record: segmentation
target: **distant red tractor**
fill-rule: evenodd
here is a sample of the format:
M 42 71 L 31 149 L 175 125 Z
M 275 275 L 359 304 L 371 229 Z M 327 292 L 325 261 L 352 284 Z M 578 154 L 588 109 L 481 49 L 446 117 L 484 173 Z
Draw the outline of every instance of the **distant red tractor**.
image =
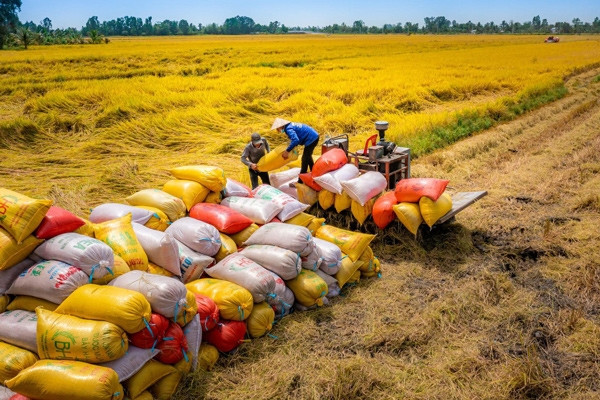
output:
M 558 43 L 560 39 L 559 38 L 558 36 L 549 36 L 543 41 L 546 43 Z

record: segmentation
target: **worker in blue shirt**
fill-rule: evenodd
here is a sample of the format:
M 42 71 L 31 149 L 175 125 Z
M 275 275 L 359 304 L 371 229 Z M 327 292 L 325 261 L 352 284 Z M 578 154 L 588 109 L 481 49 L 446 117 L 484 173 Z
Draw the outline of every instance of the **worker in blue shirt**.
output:
M 301 169 L 300 173 L 306 173 L 310 168 L 311 172 L 314 163 L 312 158 L 313 152 L 319 140 L 319 135 L 316 130 L 309 126 L 304 124 L 292 122 L 281 118 L 276 118 L 270 130 L 276 130 L 285 133 L 290 140 L 290 143 L 281 156 L 286 160 L 289 156 L 289 152 L 299 145 L 303 145 L 304 148 L 301 160 Z M 299 178 L 298 183 L 302 182 Z

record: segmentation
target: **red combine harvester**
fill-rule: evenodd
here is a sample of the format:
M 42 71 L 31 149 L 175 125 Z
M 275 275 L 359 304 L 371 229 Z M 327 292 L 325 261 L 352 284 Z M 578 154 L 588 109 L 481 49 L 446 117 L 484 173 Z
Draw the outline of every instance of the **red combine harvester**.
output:
M 556 36 L 549 36 L 543 41 L 546 43 L 558 43 L 560 39 Z

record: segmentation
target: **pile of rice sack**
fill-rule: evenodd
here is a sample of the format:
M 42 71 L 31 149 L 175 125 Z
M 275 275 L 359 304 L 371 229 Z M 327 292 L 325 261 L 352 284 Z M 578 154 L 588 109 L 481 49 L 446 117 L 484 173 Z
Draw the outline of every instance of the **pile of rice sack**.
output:
M 296 185 L 296 194 L 299 201 L 312 206 L 317 206 L 324 210 L 335 210 L 338 214 L 348 210 L 361 226 L 371 215 L 374 222 L 380 229 L 385 229 L 393 220 L 399 220 L 411 232 L 415 235 L 420 225 L 424 222 L 431 227 L 452 208 L 452 198 L 444 191 L 449 181 L 430 178 L 418 178 L 405 179 L 398 182 L 394 191 L 386 192 L 387 182 L 384 175 L 378 172 L 370 171 L 361 174 L 358 168 L 349 162 L 343 149 L 332 149 L 320 157 L 316 162 L 311 172 L 298 175 L 303 183 Z M 279 173 L 276 177 L 289 175 L 292 170 Z
M 267 334 L 275 322 L 291 312 L 323 306 L 345 286 L 379 273 L 380 265 L 369 245 L 374 236 L 325 225 L 325 221 L 304 212 L 309 206 L 271 186 L 263 184 L 252 191 L 243 184 L 225 178 L 222 168 L 207 166 L 186 166 L 172 169 L 173 178 L 160 189 L 144 189 L 126 198 L 128 204 L 108 203 L 95 206 L 86 221 L 46 200 L 37 200 L 0 187 L 0 385 L 0 398 L 75 399 L 170 398 L 185 374 L 196 369 L 211 369 L 221 353 L 232 351 L 242 343 Z

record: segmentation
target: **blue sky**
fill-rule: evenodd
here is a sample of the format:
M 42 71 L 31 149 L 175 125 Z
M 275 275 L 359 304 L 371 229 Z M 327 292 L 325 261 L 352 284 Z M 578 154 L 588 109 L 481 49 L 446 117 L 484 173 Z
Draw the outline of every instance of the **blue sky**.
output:
M 464 22 L 470 20 L 474 22 L 530 21 L 536 14 L 552 23 L 559 21 L 572 21 L 574 17 L 590 23 L 596 16 L 600 17 L 600 0 L 461 0 L 360 0 L 195 0 L 143 0 L 106 0 L 102 1 L 60 0 L 56 1 L 42 0 L 23 0 L 19 20 L 39 22 L 46 17 L 51 18 L 54 28 L 82 27 L 90 16 L 98 16 L 100 21 L 126 16 L 145 17 L 152 16 L 154 21 L 185 19 L 189 22 L 206 24 L 214 22 L 222 24 L 226 18 L 241 15 L 250 17 L 257 23 L 265 24 L 271 21 L 278 21 L 289 26 L 322 26 L 344 22 L 351 25 L 354 20 L 362 20 L 368 25 L 381 26 L 385 23 L 416 22 L 423 26 L 423 17 L 444 16 L 449 19 Z

